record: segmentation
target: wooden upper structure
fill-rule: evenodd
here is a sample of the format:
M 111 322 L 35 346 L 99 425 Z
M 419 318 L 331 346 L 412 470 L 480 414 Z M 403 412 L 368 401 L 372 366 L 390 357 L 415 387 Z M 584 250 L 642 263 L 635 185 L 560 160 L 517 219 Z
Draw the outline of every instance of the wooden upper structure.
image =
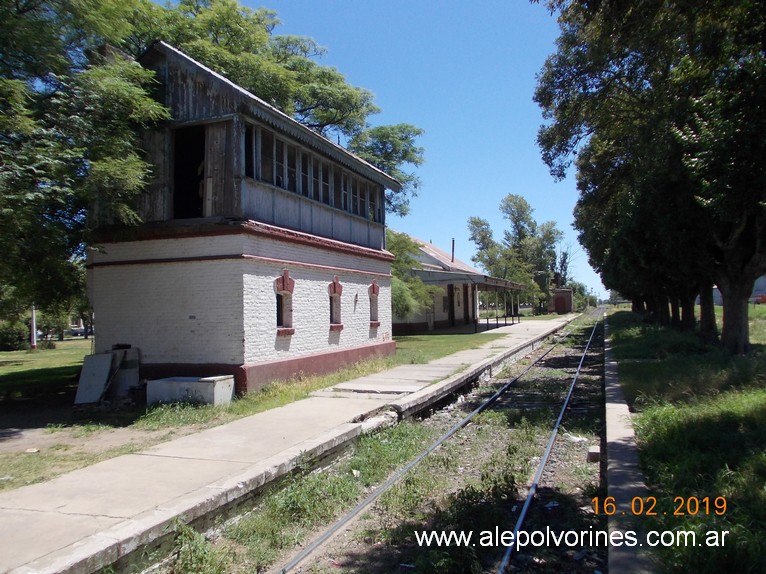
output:
M 154 167 L 153 178 L 139 201 L 138 212 L 145 222 L 183 221 L 195 224 L 225 220 L 256 221 L 377 250 L 385 248 L 385 189 L 399 190 L 401 185 L 396 180 L 168 44 L 158 40 L 139 59 L 140 64 L 155 71 L 160 85 L 157 96 L 169 109 L 173 120 L 145 135 L 147 158 Z

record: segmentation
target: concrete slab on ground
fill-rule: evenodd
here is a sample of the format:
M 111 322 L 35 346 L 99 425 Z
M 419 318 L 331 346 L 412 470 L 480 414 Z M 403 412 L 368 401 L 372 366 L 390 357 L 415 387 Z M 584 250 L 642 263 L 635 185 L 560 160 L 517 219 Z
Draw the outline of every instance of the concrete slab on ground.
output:
M 155 446 L 146 450 L 141 454 L 175 459 L 184 458 L 209 461 L 224 461 L 256 463 L 316 434 L 319 429 L 328 429 L 367 415 L 385 405 L 389 398 L 381 397 L 375 400 L 360 398 L 311 397 L 277 408 Z
M 634 497 L 645 498 L 648 494 L 643 474 L 640 468 L 638 450 L 629 409 L 619 383 L 617 363 L 612 356 L 608 335 L 608 325 L 605 320 L 605 407 L 607 470 L 608 495 L 613 497 L 618 505 L 630 504 Z M 626 573 L 649 574 L 661 570 L 646 548 L 623 545 L 609 545 L 608 560 L 609 572 L 616 574 Z M 608 518 L 608 528 L 610 533 L 621 532 L 624 538 L 625 531 L 634 531 L 640 536 L 645 535 L 646 521 L 640 517 L 622 513 L 616 513 Z

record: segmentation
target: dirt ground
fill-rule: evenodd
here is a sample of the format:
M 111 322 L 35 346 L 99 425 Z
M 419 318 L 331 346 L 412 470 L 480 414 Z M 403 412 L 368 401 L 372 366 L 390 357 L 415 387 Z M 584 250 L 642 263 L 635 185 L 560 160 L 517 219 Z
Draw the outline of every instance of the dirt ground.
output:
M 139 411 L 136 406 L 127 410 L 73 408 L 73 398 L 64 397 L 52 403 L 33 405 L 24 400 L 21 405 L 10 402 L 0 402 L 0 492 L 6 492 L 42 481 L 50 480 L 62 474 L 118 456 L 141 451 L 152 446 L 196 431 L 196 426 L 179 427 L 173 429 L 149 430 L 130 426 L 129 422 L 135 419 Z

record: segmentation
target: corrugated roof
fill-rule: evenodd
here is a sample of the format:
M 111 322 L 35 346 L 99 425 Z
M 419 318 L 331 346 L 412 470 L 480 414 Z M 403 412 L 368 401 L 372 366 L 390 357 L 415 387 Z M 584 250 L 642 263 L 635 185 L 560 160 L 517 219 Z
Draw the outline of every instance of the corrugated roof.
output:
M 465 272 L 475 274 L 481 274 L 479 271 L 466 263 L 452 256 L 435 245 L 410 236 L 411 239 L 419 245 L 421 250 L 431 262 L 421 260 L 424 268 L 447 271 Z

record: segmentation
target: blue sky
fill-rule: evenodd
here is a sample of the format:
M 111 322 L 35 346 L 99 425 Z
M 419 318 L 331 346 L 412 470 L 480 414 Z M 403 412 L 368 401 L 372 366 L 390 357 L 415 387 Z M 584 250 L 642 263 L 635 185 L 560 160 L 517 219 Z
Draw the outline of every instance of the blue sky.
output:
M 565 236 L 564 243 L 574 255 L 569 273 L 600 296 L 607 296 L 599 277 L 593 272 L 570 224 L 577 195 L 573 174 L 562 182 L 555 182 L 542 161 L 534 139 L 543 116 L 532 99 L 537 76 L 547 56 L 554 52 L 558 29 L 556 21 L 543 5 L 521 0 L 272 0 L 266 3 L 243 0 L 245 6 L 275 9 L 282 23 L 274 33 L 309 36 L 328 50 L 319 63 L 337 68 L 351 84 L 371 90 L 382 112 L 370 118 L 371 125 L 409 123 L 426 130 L 418 144 L 425 148 L 425 163 L 416 170 L 423 187 L 411 204 L 411 213 L 404 218 L 388 217 L 389 226 L 449 250 L 454 237 L 457 257 L 470 263 L 475 250 L 468 238 L 467 221 L 471 215 L 488 219 L 498 240 L 506 226 L 498 210 L 501 199 L 510 192 L 524 196 L 533 208 L 538 224 L 552 219 Z

